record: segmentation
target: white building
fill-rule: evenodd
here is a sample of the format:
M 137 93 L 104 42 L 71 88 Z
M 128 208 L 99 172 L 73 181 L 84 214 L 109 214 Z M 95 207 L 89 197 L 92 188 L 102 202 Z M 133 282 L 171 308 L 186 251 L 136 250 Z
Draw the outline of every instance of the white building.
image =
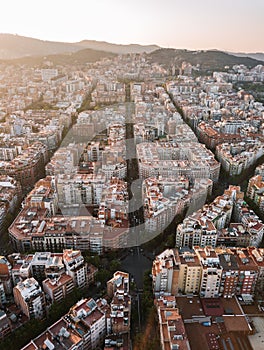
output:
M 69 249 L 68 250 L 64 250 L 63 255 L 63 261 L 65 265 L 67 274 L 73 278 L 74 284 L 78 287 L 82 287 L 86 285 L 87 285 L 88 281 L 87 280 L 87 266 L 81 253 L 79 250 L 75 250 Z
M 153 263 L 152 268 L 153 290 L 158 293 L 161 292 L 167 292 L 176 295 L 178 292 L 178 281 L 180 261 L 179 258 L 178 251 L 174 249 L 167 249 L 156 257 Z
M 200 296 L 207 298 L 216 298 L 220 296 L 220 288 L 222 272 L 222 268 L 219 263 L 219 258 L 214 248 L 209 247 L 203 248 L 193 247 L 199 259 L 202 266 L 202 272 L 200 288 Z
M 45 314 L 45 301 L 44 294 L 38 282 L 32 277 L 18 283 L 16 287 L 14 287 L 13 291 L 15 303 L 19 306 L 25 315 L 29 318 L 43 318 Z
M 41 72 L 42 80 L 45 81 L 49 81 L 53 78 L 57 76 L 58 76 L 58 70 L 56 69 L 42 69 Z

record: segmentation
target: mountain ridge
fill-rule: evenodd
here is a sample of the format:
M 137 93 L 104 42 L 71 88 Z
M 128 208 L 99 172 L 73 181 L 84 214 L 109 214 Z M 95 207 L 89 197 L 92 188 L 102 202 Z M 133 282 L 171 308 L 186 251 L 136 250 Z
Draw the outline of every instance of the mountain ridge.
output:
M 247 57 L 262 61 L 264 62 L 264 53 L 260 52 L 251 53 L 235 52 L 226 52 L 228 53 L 238 57 Z
M 83 40 L 77 43 L 49 41 L 38 39 L 12 34 L 0 33 L 0 59 L 14 59 L 29 56 L 39 56 L 69 53 L 73 53 L 83 49 L 90 49 L 120 54 L 133 53 L 152 52 L 160 47 L 156 45 L 148 45 L 130 44 L 126 45 L 103 42 L 92 40 Z
M 198 51 L 179 49 L 159 49 L 149 54 L 150 59 L 153 63 L 156 62 L 165 66 L 170 67 L 174 65 L 179 68 L 183 61 L 189 62 L 191 65 L 195 66 L 199 65 L 200 69 L 204 71 L 209 71 L 220 70 L 225 69 L 226 66 L 232 67 L 234 65 L 238 65 L 243 64 L 249 67 L 255 67 L 256 65 L 263 64 L 263 62 L 249 57 L 240 57 L 227 53 L 223 51 L 213 50 L 198 50 Z
M 148 45 L 132 44 L 119 44 L 111 43 L 103 41 L 89 40 L 83 40 L 77 43 L 81 46 L 83 45 L 87 48 L 90 48 L 103 51 L 116 53 L 119 54 L 136 53 L 145 52 L 149 53 L 156 50 L 160 48 L 158 45 Z
M 93 63 L 97 61 L 101 60 L 105 58 L 114 58 L 117 54 L 111 52 L 107 52 L 99 50 L 88 49 L 84 48 L 84 49 L 73 52 L 61 53 L 42 56 L 24 56 L 20 58 L 6 59 L 0 59 L 0 63 L 18 65 L 34 66 L 38 66 L 47 67 L 47 61 L 55 65 L 62 65 L 66 64 L 75 65 L 83 65 L 89 63 Z
M 122 44 L 115 44 L 104 41 L 88 40 L 84 40 L 75 43 L 48 41 L 12 34 L 6 34 L 0 33 L 0 60 L 13 60 L 27 63 L 34 62 L 32 63 L 42 62 L 46 59 L 50 59 L 56 62 L 68 62 L 73 64 L 76 62 L 80 64 L 87 62 L 94 62 L 95 58 L 100 59 L 106 57 L 111 57 L 107 54 L 118 54 L 139 53 L 146 52 L 151 60 L 163 64 L 171 66 L 175 64 L 178 66 L 184 61 L 190 62 L 193 65 L 200 65 L 206 69 L 221 69 L 227 65 L 244 64 L 251 67 L 259 64 L 263 64 L 264 58 L 264 53 L 239 53 L 227 52 L 216 49 L 206 50 L 194 50 L 167 48 L 162 48 L 156 45 Z

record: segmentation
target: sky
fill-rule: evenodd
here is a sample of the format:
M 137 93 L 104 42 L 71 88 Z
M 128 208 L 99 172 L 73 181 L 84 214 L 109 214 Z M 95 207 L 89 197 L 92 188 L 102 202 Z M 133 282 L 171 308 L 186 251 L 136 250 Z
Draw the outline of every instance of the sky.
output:
M 111 42 L 121 44 L 137 43 L 142 44 L 156 44 L 163 47 L 194 49 L 218 49 L 236 52 L 264 52 L 264 23 L 263 19 L 264 9 L 264 0 L 131 0 L 0 0 L 0 33 L 9 33 L 32 37 L 44 40 L 74 42 L 86 39 Z

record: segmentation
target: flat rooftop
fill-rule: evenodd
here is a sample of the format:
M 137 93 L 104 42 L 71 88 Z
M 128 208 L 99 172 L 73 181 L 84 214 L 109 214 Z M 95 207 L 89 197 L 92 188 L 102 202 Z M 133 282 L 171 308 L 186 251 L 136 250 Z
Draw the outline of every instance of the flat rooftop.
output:
M 258 349 L 260 350 L 264 348 L 264 317 L 251 317 L 252 322 L 254 326 L 255 330 L 256 333 L 254 335 L 250 335 L 249 338 L 250 343 L 253 349 L 258 350 Z

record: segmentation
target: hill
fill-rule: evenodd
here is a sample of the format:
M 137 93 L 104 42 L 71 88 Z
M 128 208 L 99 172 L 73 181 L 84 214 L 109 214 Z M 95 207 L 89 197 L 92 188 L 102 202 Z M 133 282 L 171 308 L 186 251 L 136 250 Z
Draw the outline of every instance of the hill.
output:
M 59 53 L 71 52 L 78 51 L 80 47 L 76 47 L 69 43 L 54 42 L 50 41 L 45 41 L 17 35 L 9 34 L 0 34 L 0 59 L 11 59 L 23 57 L 28 56 L 36 56 L 49 55 Z
M 260 53 L 237 53 L 229 52 L 229 54 L 240 57 L 249 57 L 254 59 L 259 60 L 264 62 L 264 53 L 258 52 Z
M 111 58 L 117 55 L 114 53 L 88 49 L 84 49 L 73 53 L 58 54 L 43 56 L 33 56 L 18 58 L 10 60 L 2 60 L 2 62 L 7 63 L 32 66 L 39 66 L 43 64 L 48 61 L 56 65 L 82 65 L 88 63 L 93 63 L 100 60 L 104 58 Z
M 263 64 L 263 62 L 249 57 L 240 57 L 229 54 L 218 50 L 200 51 L 177 50 L 175 49 L 160 49 L 148 54 L 149 58 L 152 62 L 156 62 L 168 67 L 174 64 L 179 67 L 183 61 L 188 62 L 195 66 L 200 64 L 200 69 L 204 71 L 209 70 L 219 70 L 224 69 L 225 65 L 230 67 L 237 64 L 243 64 L 249 67 L 253 67 L 259 64 Z
M 146 46 L 133 44 L 129 45 L 120 45 L 90 40 L 86 40 L 75 43 L 59 42 L 47 41 L 11 34 L 0 34 L 0 59 L 11 59 L 32 56 L 41 56 L 66 53 L 73 53 L 86 48 L 96 50 L 116 53 L 121 54 L 129 53 L 152 52 L 160 47 L 153 45 Z
M 0 33 L 0 59 L 19 59 L 23 58 L 22 63 L 41 63 L 45 57 L 55 63 L 59 62 L 72 63 L 75 61 L 80 64 L 88 58 L 88 62 L 93 62 L 99 58 L 108 57 L 106 53 L 122 54 L 133 53 L 140 53 L 144 52 L 148 53 L 151 61 L 170 66 L 175 63 L 178 67 L 184 61 L 190 62 L 193 66 L 199 64 L 202 70 L 216 70 L 223 69 L 226 65 L 231 66 L 237 64 L 244 64 L 250 67 L 256 66 L 258 64 L 263 64 L 264 58 L 264 53 L 228 53 L 216 50 L 202 51 L 204 50 L 195 51 L 161 48 L 156 45 L 140 45 L 136 44 L 124 45 L 119 45 L 101 41 L 89 40 L 85 40 L 75 43 L 46 41 L 17 35 Z M 79 55 L 74 54 L 80 51 Z M 87 49 L 91 51 L 83 51 Z
M 149 53 L 159 49 L 159 46 L 155 45 L 145 45 L 131 44 L 127 45 L 113 44 L 105 42 L 102 42 L 90 40 L 85 40 L 78 43 L 79 46 L 84 46 L 84 47 L 98 50 L 102 50 L 108 52 L 112 52 L 117 54 L 138 53 L 142 53 L 144 52 Z

